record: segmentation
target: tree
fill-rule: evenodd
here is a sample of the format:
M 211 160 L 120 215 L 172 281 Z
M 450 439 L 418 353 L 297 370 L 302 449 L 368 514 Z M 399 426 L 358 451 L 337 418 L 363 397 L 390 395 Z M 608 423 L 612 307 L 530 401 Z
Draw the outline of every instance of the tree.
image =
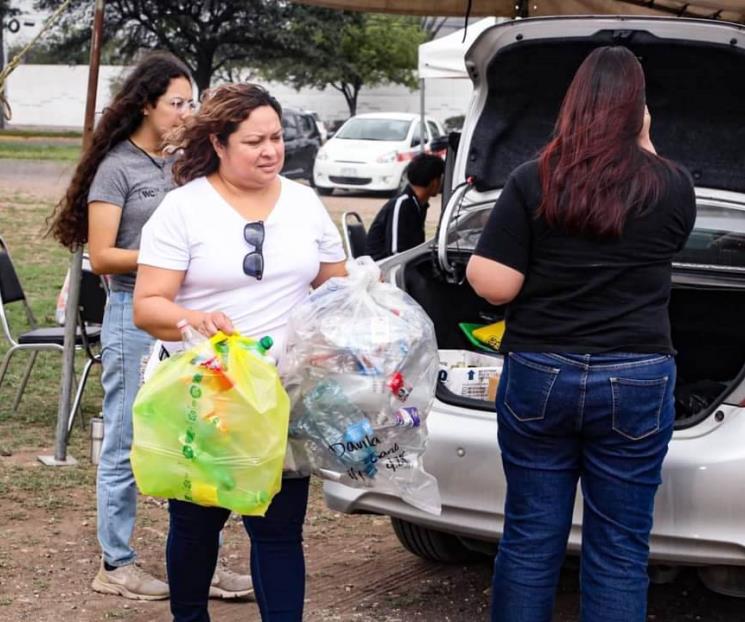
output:
M 204 0 L 200 2 L 189 0 L 107 0 L 105 7 L 104 41 L 112 42 L 122 62 L 132 60 L 144 49 L 158 48 L 168 50 L 188 65 L 200 90 L 208 88 L 214 74 L 234 72 L 237 67 L 253 65 L 255 59 L 275 58 L 280 55 L 288 59 L 304 52 L 302 42 L 292 38 L 291 24 L 299 6 L 283 0 Z M 63 58 L 88 50 L 93 3 L 88 0 L 76 0 L 55 31 L 52 49 Z M 331 28 L 339 28 L 348 18 L 345 13 L 304 6 L 300 13 L 313 15 L 323 13 Z M 63 0 L 37 0 L 37 7 L 44 9 L 56 8 Z
M 288 27 L 293 41 L 304 42 L 304 54 L 300 56 L 296 54 L 259 59 L 256 64 L 266 78 L 291 84 L 297 89 L 310 86 L 318 88 L 333 87 L 344 95 L 351 115 L 356 114 L 358 95 L 362 87 L 393 83 L 415 88 L 417 82 L 415 73 L 419 45 L 428 39 L 428 34 L 423 30 L 420 20 L 415 18 L 361 13 L 348 16 L 341 28 L 324 20 L 321 13 L 299 19 L 308 7 L 302 7 Z

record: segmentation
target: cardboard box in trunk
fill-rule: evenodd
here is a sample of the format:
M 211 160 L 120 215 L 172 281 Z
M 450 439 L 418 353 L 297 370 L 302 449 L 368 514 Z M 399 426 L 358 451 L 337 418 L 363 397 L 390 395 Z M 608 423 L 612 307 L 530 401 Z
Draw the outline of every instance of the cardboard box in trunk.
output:
M 451 392 L 464 397 L 487 401 L 494 401 L 502 366 L 502 356 L 492 356 L 464 350 L 440 350 L 440 368 L 439 379 Z

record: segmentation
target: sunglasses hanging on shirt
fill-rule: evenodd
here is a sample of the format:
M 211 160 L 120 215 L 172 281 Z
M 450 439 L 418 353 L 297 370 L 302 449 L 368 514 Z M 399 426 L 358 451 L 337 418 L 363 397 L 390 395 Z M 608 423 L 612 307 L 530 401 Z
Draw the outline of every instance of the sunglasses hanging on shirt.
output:
M 250 222 L 246 224 L 243 232 L 245 241 L 256 249 L 244 255 L 243 261 L 243 271 L 247 276 L 262 280 L 264 269 L 263 245 L 265 237 L 265 230 L 263 221 Z

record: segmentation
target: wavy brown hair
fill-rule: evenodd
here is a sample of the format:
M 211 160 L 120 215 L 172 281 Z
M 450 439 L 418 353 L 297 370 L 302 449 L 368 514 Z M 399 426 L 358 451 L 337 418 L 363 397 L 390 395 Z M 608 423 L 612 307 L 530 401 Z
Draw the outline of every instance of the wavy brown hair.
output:
M 152 105 L 168 90 L 171 80 L 182 77 L 191 81 L 190 69 L 173 55 L 162 52 L 153 52 L 144 57 L 129 74 L 110 104 L 105 110 L 94 131 L 90 145 L 82 155 L 65 195 L 55 207 L 54 211 L 47 220 L 49 234 L 70 250 L 74 250 L 86 243 L 88 239 L 88 192 L 98 167 L 111 149 L 134 133 L 144 119 L 143 110 L 148 103 Z
M 616 238 L 620 236 L 628 216 L 655 204 L 664 192 L 669 172 L 675 165 L 640 147 L 638 137 L 643 125 L 645 102 L 645 80 L 642 66 L 630 50 L 621 46 L 605 46 L 592 51 L 578 69 L 564 98 L 553 138 L 545 148 L 539 159 L 543 198 L 538 212 L 551 226 L 562 227 L 571 233 L 600 238 Z
M 223 145 L 227 144 L 228 138 L 250 115 L 253 110 L 265 106 L 271 107 L 282 120 L 282 109 L 278 101 L 264 88 L 255 84 L 227 84 L 206 92 L 199 111 L 173 132 L 167 139 L 169 145 L 183 151 L 173 167 L 173 175 L 176 185 L 182 185 L 198 177 L 209 175 L 218 169 L 219 161 L 211 140 L 213 136 Z

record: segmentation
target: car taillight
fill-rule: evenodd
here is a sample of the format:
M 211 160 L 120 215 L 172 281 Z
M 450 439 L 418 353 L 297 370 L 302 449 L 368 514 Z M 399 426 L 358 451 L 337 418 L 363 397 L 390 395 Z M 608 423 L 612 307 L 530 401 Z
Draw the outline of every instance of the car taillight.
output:
M 398 152 L 396 155 L 396 161 L 400 162 L 411 161 L 416 154 L 415 152 L 408 151 L 410 152 Z

